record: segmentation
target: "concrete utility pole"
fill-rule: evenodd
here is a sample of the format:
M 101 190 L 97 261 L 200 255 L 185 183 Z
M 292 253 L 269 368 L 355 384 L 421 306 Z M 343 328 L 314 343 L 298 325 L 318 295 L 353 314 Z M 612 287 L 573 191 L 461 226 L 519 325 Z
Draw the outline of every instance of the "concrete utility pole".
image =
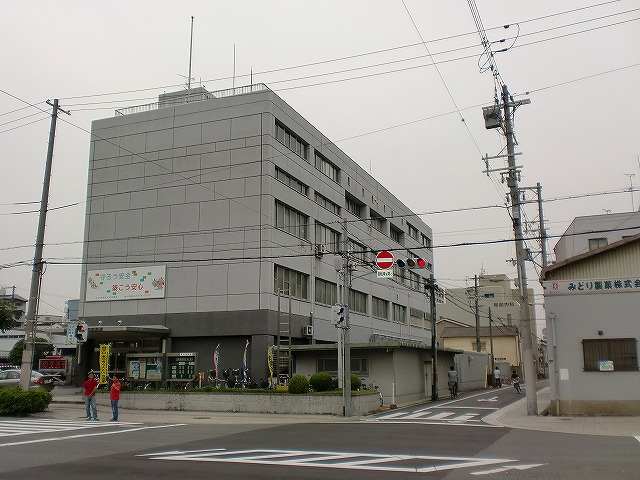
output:
M 493 372 L 495 367 L 495 362 L 494 347 L 492 329 L 492 315 L 491 308 L 490 306 L 488 310 L 489 322 L 489 335 L 490 339 L 491 357 L 491 372 Z
M 525 262 L 526 260 L 522 226 L 520 191 L 518 184 L 518 178 L 519 172 L 515 162 L 515 144 L 513 132 L 512 107 L 530 103 L 528 99 L 516 102 L 511 99 L 506 85 L 502 85 L 502 96 L 505 124 L 505 134 L 507 143 L 508 165 L 507 184 L 510 188 L 511 210 L 515 240 L 520 296 L 520 320 L 523 346 L 523 357 L 527 403 L 527 415 L 538 415 L 536 384 L 536 372 L 533 345 L 533 338 L 528 293 L 527 279 Z
M 33 358 L 36 328 L 37 307 L 38 307 L 43 266 L 42 257 L 48 202 L 50 181 L 58 110 L 67 114 L 71 114 L 59 108 L 58 99 L 54 99 L 53 103 L 46 101 L 52 108 L 52 114 L 48 146 L 39 217 L 29 298 L 25 327 L 25 339 L 21 367 L 20 387 L 24 390 L 29 390 Z
M 430 293 L 430 303 L 431 307 L 432 329 L 431 350 L 432 366 L 432 394 L 431 398 L 433 401 L 438 400 L 438 393 L 437 384 L 438 380 L 437 359 L 437 327 L 436 304 L 435 294 L 438 287 L 437 286 L 432 273 L 427 281 L 426 286 Z
M 542 260 L 542 264 L 543 268 L 546 268 L 548 264 L 547 253 L 547 233 L 544 224 L 542 193 L 541 191 L 542 189 L 541 184 L 538 182 L 536 187 L 538 200 L 539 226 Z
M 351 416 L 351 374 L 350 351 L 350 323 L 349 314 L 350 308 L 349 304 L 350 294 L 350 285 L 351 281 L 348 248 L 348 241 L 347 222 L 344 218 L 343 223 L 343 292 L 344 318 L 344 358 L 343 399 L 344 416 L 347 417 Z
M 476 274 L 474 277 L 474 286 L 475 310 L 476 332 L 476 352 L 482 352 L 481 346 L 480 339 L 480 318 L 479 309 L 478 286 L 478 277 Z

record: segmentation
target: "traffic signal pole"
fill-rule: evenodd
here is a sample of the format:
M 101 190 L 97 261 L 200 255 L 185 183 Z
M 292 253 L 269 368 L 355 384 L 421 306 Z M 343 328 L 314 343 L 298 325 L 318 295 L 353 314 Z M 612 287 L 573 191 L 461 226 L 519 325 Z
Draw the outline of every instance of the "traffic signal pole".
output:
M 533 347 L 533 337 L 530 312 L 526 268 L 525 262 L 526 258 L 522 227 L 522 221 L 520 191 L 518 184 L 518 168 L 515 162 L 515 146 L 512 117 L 512 106 L 529 103 L 528 99 L 514 104 L 509 94 L 507 86 L 502 85 L 502 97 L 505 121 L 505 133 L 507 144 L 508 163 L 507 184 L 510 189 L 511 213 L 515 242 L 520 295 L 520 321 L 523 349 L 523 357 L 528 415 L 538 415 L 536 384 L 537 379 Z
M 351 280 L 350 275 L 350 271 L 348 249 L 348 235 L 346 218 L 343 222 L 343 295 L 344 317 L 344 339 L 343 346 L 344 350 L 343 385 L 343 400 L 344 416 L 347 417 L 351 416 L 351 374 L 350 351 L 350 339 L 349 300 L 350 296 L 349 293 Z

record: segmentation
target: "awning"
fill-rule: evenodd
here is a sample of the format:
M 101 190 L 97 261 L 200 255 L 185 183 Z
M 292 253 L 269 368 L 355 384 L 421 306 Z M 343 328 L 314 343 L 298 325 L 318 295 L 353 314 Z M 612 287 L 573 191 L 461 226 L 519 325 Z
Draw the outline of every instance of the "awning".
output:
M 98 341 L 107 340 L 111 341 L 128 340 L 132 340 L 148 338 L 163 338 L 169 336 L 170 332 L 170 328 L 160 325 L 129 326 L 119 325 L 117 326 L 89 326 L 88 339 Z

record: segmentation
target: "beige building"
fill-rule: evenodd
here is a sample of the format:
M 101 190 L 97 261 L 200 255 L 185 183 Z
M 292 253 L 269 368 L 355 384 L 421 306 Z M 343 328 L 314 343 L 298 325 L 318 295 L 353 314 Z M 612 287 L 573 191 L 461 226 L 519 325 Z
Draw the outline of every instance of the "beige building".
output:
M 493 354 L 495 363 L 507 363 L 512 367 L 520 367 L 521 354 L 519 333 L 517 327 L 513 326 L 494 325 L 491 329 L 487 326 L 481 326 L 479 330 L 481 352 Z M 441 320 L 436 323 L 439 343 L 440 348 L 468 351 L 476 351 L 476 328 L 461 323 L 449 320 Z

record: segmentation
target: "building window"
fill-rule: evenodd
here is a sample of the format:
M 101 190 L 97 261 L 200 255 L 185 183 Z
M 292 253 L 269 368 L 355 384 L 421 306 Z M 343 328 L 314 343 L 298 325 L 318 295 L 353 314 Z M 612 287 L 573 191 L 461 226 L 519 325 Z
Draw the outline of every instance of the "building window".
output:
M 317 372 L 326 372 L 334 375 L 338 373 L 338 361 L 337 357 L 331 357 L 327 358 L 317 358 Z M 351 365 L 351 372 L 356 375 L 361 376 L 368 376 L 368 361 L 366 357 L 351 357 L 350 363 Z
M 400 244 L 402 244 L 402 230 L 398 229 L 393 226 L 391 226 L 390 231 L 390 238 L 396 242 Z
M 407 324 L 406 311 L 406 307 L 393 303 L 393 320 L 399 323 Z
M 336 166 L 319 153 L 317 151 L 315 154 L 315 167 L 321 172 L 325 175 L 332 179 L 334 182 L 339 183 L 339 170 L 337 166 Z
M 359 203 L 355 200 L 349 197 L 346 197 L 345 202 L 345 204 L 347 211 L 359 218 L 362 218 L 362 204 Z
M 407 222 L 409 236 L 410 236 L 416 240 L 420 239 L 419 238 L 419 232 L 417 228 Z
M 316 277 L 315 286 L 315 299 L 316 303 L 328 305 L 337 305 L 337 284 L 326 281 Z
M 382 216 L 375 212 L 371 210 L 370 212 L 371 222 L 372 227 L 381 232 L 385 231 L 384 230 L 385 221 L 387 221 Z
M 363 245 L 349 238 L 348 243 L 348 250 L 351 255 L 355 258 L 359 260 L 364 263 L 367 261 L 366 256 L 367 248 Z
M 588 240 L 589 244 L 589 251 L 591 251 L 608 245 L 608 241 L 607 238 L 593 238 Z
M 307 143 L 289 129 L 276 120 L 276 139 L 292 151 L 306 160 Z
M 424 282 L 419 274 L 412 272 L 414 271 L 409 271 L 409 284 L 410 288 L 417 290 L 422 290 L 424 285 Z
M 306 240 L 308 239 L 308 217 L 300 212 L 297 211 L 280 202 L 276 201 L 276 227 L 286 232 Z
M 331 252 L 335 253 L 340 251 L 340 239 L 341 237 L 339 233 L 333 230 L 318 222 L 315 222 L 315 243 L 325 245 L 326 249 Z
M 276 294 L 280 292 L 284 295 L 291 295 L 291 297 L 304 300 L 308 300 L 308 275 L 275 264 L 274 273 L 274 291 Z
M 431 238 L 427 237 L 427 236 L 423 234 L 421 235 L 422 241 L 422 245 L 429 249 L 433 248 L 432 247 L 432 242 Z
M 372 296 L 372 316 L 378 318 L 385 319 L 383 320 L 388 320 L 388 310 L 389 302 L 380 298 Z
M 605 371 L 613 369 L 613 371 L 638 371 L 637 344 L 637 340 L 634 338 L 619 338 L 615 339 L 586 339 L 582 341 L 584 358 L 584 371 Z
M 277 167 L 276 168 L 276 178 L 281 182 L 300 193 L 306 196 L 308 195 L 308 186 L 298 180 L 284 171 Z
M 394 278 L 398 279 L 398 281 L 402 284 L 406 284 L 407 280 L 406 276 L 405 275 L 404 269 L 400 268 L 397 264 L 393 263 L 393 272 Z
M 367 295 L 364 293 L 351 289 L 349 291 L 349 311 L 366 315 L 367 313 Z
M 322 195 L 316 192 L 315 195 L 315 202 L 324 208 L 337 215 L 341 215 L 340 214 L 341 209 L 339 205 L 333 202 Z

